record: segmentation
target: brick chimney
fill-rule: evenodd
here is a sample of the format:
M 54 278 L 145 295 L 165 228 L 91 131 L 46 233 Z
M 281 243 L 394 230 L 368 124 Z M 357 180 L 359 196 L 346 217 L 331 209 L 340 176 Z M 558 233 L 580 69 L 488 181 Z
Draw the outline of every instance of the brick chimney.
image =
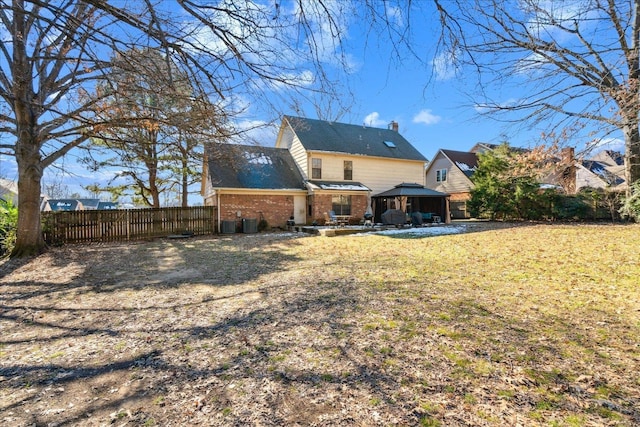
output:
M 396 132 L 400 131 L 399 130 L 399 127 L 398 122 L 394 121 L 391 121 L 388 126 L 388 129 L 392 130 Z
M 575 152 L 573 147 L 566 147 L 561 149 L 561 160 L 563 164 L 569 164 L 574 160 Z

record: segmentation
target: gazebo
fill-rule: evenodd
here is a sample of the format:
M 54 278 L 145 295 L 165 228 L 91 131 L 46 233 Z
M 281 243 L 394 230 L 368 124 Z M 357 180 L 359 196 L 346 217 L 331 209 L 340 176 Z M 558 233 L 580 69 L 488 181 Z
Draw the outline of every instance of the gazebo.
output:
M 399 209 L 410 215 L 413 212 L 430 213 L 435 216 L 439 216 L 442 222 L 450 223 L 449 198 L 449 194 L 443 193 L 430 189 L 426 188 L 422 185 L 415 183 L 402 183 L 394 187 L 394 188 L 372 196 L 372 206 L 375 223 L 382 221 L 381 215 L 388 209 Z

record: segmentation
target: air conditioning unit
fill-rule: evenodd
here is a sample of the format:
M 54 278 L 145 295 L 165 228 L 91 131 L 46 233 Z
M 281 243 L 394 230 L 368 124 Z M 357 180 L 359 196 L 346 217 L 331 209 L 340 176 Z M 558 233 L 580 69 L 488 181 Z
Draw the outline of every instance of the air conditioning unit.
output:
M 236 224 L 235 220 L 222 220 L 221 223 L 221 233 L 224 234 L 228 234 L 235 233 L 236 231 Z
M 242 222 L 243 233 L 257 233 L 257 219 L 243 219 Z

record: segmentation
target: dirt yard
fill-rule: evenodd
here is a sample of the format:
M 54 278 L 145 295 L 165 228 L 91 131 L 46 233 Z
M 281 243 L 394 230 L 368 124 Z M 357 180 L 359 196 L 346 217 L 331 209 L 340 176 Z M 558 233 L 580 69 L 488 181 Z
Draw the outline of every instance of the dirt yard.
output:
M 54 248 L 34 260 L 0 260 L 0 424 L 10 426 L 197 426 L 387 426 L 391 425 L 456 426 L 583 426 L 640 424 L 640 292 L 638 288 L 640 228 L 633 226 L 570 226 L 477 224 L 467 226 L 465 234 L 416 238 L 371 235 L 328 238 L 289 233 L 271 233 L 153 241 L 140 243 L 83 245 Z M 596 258 L 593 247 L 616 256 Z

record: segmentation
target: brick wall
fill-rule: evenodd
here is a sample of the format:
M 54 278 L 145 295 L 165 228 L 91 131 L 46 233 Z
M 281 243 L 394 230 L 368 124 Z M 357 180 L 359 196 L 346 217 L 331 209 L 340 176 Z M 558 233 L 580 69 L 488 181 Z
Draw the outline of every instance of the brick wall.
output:
M 310 197 L 312 208 L 311 216 L 307 218 L 307 222 L 310 223 L 316 221 L 321 225 L 324 221 L 324 212 L 328 212 L 332 210 L 332 195 L 328 194 L 317 194 Z M 353 223 L 358 223 L 362 219 L 367 208 L 367 195 L 351 195 L 351 214 Z
M 267 222 L 270 227 L 285 227 L 287 221 L 294 211 L 294 205 L 293 196 L 267 195 L 226 195 L 222 194 L 221 199 L 220 216 L 221 220 L 239 220 L 242 218 L 254 219 L 261 220 L 261 215 Z M 236 213 L 240 212 L 240 218 Z
M 468 212 L 466 207 L 466 203 L 471 197 L 471 193 L 466 192 L 464 193 L 454 193 L 450 195 L 450 213 L 452 218 L 459 219 L 466 219 L 470 218 L 469 212 Z
M 451 193 L 450 196 L 450 201 L 454 202 L 454 201 L 458 202 L 458 201 L 462 202 L 467 201 L 471 198 L 471 193 L 467 192 L 463 192 L 465 193 Z
M 261 220 L 261 214 L 270 227 L 285 227 L 287 221 L 294 211 L 294 205 L 293 196 L 263 195 L 231 195 L 223 194 L 221 197 L 220 220 L 235 220 L 239 222 L 242 218 L 256 219 Z M 311 196 L 306 200 L 311 203 L 312 210 L 311 215 L 307 216 L 307 223 L 311 224 L 315 220 L 321 225 L 324 221 L 324 212 L 332 211 L 332 196 L 325 194 Z M 352 209 L 352 223 L 359 223 L 367 208 L 367 195 L 351 195 Z M 205 205 L 215 205 L 215 197 L 205 199 Z M 236 216 L 239 211 L 240 217 Z

